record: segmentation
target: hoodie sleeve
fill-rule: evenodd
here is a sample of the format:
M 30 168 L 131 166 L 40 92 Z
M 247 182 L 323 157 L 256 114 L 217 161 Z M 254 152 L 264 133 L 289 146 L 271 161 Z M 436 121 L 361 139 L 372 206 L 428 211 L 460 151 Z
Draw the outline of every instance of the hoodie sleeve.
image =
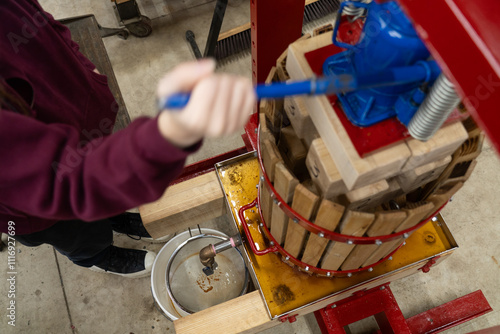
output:
M 120 213 L 130 208 L 158 199 L 172 180 L 181 172 L 187 156 L 199 147 L 199 143 L 185 150 L 179 149 L 164 139 L 159 132 L 156 118 L 138 118 L 125 129 L 106 137 L 96 138 L 83 146 L 79 144 L 79 134 L 73 127 L 62 124 L 44 124 L 38 120 L 0 109 L 0 202 L 19 211 L 41 218 L 62 220 L 71 219 L 79 219 L 89 221 L 100 219 Z

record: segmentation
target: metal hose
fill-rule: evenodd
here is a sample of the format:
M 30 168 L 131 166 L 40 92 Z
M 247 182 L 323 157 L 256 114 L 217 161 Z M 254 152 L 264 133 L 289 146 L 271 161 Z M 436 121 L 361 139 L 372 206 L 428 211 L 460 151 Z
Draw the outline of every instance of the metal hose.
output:
M 421 141 L 427 141 L 433 136 L 460 102 L 460 99 L 455 90 L 453 85 L 446 77 L 442 72 L 432 87 L 430 92 L 411 120 L 408 126 L 409 133 L 412 137 Z
M 344 8 L 343 13 L 347 15 L 352 16 L 356 18 L 363 16 L 364 16 L 366 9 L 364 8 L 360 8 L 349 5 Z M 373 0 L 343 0 L 342 2 L 350 1 L 353 2 L 369 3 Z

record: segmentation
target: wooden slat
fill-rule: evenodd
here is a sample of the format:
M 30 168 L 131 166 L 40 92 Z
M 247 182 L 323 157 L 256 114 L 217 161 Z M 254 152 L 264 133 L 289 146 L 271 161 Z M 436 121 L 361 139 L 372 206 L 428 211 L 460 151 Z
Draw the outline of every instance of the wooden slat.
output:
M 412 138 L 405 140 L 411 153 L 411 156 L 406 163 L 402 170 L 404 172 L 415 169 L 417 167 L 436 161 L 441 160 L 454 153 L 468 137 L 467 132 L 461 122 L 457 122 L 446 126 L 445 126 L 438 130 L 432 138 L 425 142 L 420 141 Z
M 436 161 L 434 161 L 405 172 L 397 176 L 396 179 L 402 190 L 407 193 L 436 179 L 443 172 L 446 167 L 452 160 L 451 156 L 448 156 L 443 159 Z
M 406 143 L 402 142 L 377 151 L 361 158 L 357 152 L 340 120 L 332 108 L 326 96 L 311 96 L 304 99 L 309 114 L 324 142 L 328 151 L 334 160 L 347 188 L 351 190 L 397 175 L 411 155 Z M 311 78 L 314 74 L 303 54 L 316 49 L 331 44 L 332 34 L 326 33 L 305 40 L 293 43 L 289 46 L 287 60 L 287 70 L 292 80 L 302 80 Z
M 450 200 L 451 197 L 459 190 L 460 190 L 463 185 L 463 182 L 459 182 L 455 184 L 449 184 L 444 186 L 439 189 L 433 194 L 426 199 L 426 201 L 432 202 L 434 204 L 434 208 L 432 208 L 436 211 L 437 210 L 443 205 Z
M 169 234 L 173 234 L 184 229 L 217 217 L 224 215 L 226 211 L 224 196 L 215 172 L 211 172 L 194 178 L 174 185 L 168 188 L 163 196 L 155 202 L 143 205 L 139 209 L 143 223 L 150 234 L 153 238 L 158 238 Z
M 276 143 L 276 139 L 269 129 L 267 124 L 267 120 L 265 114 L 260 112 L 259 116 L 260 130 L 260 139 L 261 143 L 266 139 L 274 143 Z
M 358 212 L 352 211 L 348 211 L 343 218 L 340 229 L 340 233 L 355 236 L 362 236 L 368 229 L 374 220 L 376 215 L 369 213 Z M 341 265 L 352 250 L 355 245 L 350 245 L 346 243 L 336 242 L 331 242 L 326 252 L 321 264 L 322 269 L 337 270 Z
M 294 129 L 290 126 L 281 129 L 280 137 L 278 147 L 280 151 L 282 157 L 286 164 L 296 176 L 300 178 L 301 175 L 307 174 L 305 164 L 305 160 L 307 155 L 307 151 L 302 142 L 295 133 Z
M 272 183 L 273 181 L 274 183 L 275 167 L 276 163 L 284 161 L 281 157 L 277 147 L 275 143 L 274 143 L 269 140 L 264 140 L 261 147 L 262 151 L 262 158 L 264 167 L 268 177 Z
M 275 168 L 275 177 L 274 186 L 278 194 L 289 204 L 291 203 L 295 188 L 299 183 L 298 179 L 294 177 L 283 163 L 279 162 Z M 279 244 L 283 244 L 286 235 L 288 216 L 278 206 L 277 204 L 273 203 L 271 233 Z
M 263 217 L 264 220 L 267 227 L 270 228 L 272 227 L 272 211 L 273 201 L 270 195 L 269 191 L 266 186 L 263 185 L 263 182 L 261 182 L 259 188 L 260 204 Z
M 407 214 L 403 211 L 388 211 L 386 212 L 380 212 L 375 214 L 375 220 L 366 233 L 369 237 L 380 236 L 390 234 L 406 219 Z M 381 245 L 374 244 L 370 245 L 356 245 L 344 262 L 341 267 L 342 270 L 350 270 L 359 268 Z
M 474 160 L 470 162 L 466 162 L 459 164 L 455 165 L 455 167 L 452 172 L 452 173 L 448 179 L 442 183 L 442 187 L 452 183 L 464 182 L 468 180 L 475 168 L 477 164 L 477 160 Z M 453 177 L 455 173 L 457 173 L 457 177 Z
M 296 133 L 299 138 L 304 139 L 307 133 L 316 131 L 315 127 L 309 115 L 305 106 L 304 97 L 300 96 L 293 97 L 289 97 L 284 99 L 284 109 Z
M 256 333 L 281 323 L 277 321 L 271 321 L 266 309 L 265 303 L 258 290 L 252 292 L 193 314 L 174 321 L 174 326 L 176 334 L 184 334 L 237 333 Z
M 309 220 L 314 213 L 319 200 L 319 197 L 310 191 L 300 183 L 295 189 L 292 204 L 293 209 L 304 218 Z M 293 256 L 297 258 L 302 249 L 307 230 L 302 227 L 291 219 L 289 219 L 284 249 Z
M 406 214 L 406 217 L 403 221 L 398 227 L 394 229 L 394 232 L 400 232 L 417 224 L 423 219 L 427 217 L 431 214 L 434 207 L 432 203 L 423 202 L 410 205 L 408 208 L 402 209 Z M 361 266 L 366 266 L 374 263 L 378 261 L 389 254 L 398 246 L 405 240 L 401 236 L 401 238 L 391 241 L 387 242 L 383 244 L 374 251 L 371 256 L 367 258 Z
M 344 207 L 336 203 L 327 200 L 323 200 L 320 205 L 318 211 L 314 224 L 327 230 L 334 231 L 341 219 L 345 209 Z M 329 239 L 322 238 L 317 235 L 311 233 L 307 242 L 301 261 L 316 267 L 328 243 Z
M 333 160 L 329 154 L 321 138 L 318 138 L 313 141 L 308 153 L 306 160 L 306 166 L 313 181 L 321 191 L 323 197 L 329 200 L 336 200 L 338 195 L 345 193 L 347 189 L 344 184 L 341 176 Z

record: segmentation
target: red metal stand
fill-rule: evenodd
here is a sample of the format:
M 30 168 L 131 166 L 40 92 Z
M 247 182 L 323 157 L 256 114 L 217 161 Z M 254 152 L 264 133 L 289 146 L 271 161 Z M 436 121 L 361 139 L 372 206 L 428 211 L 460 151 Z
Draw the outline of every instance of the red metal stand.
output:
M 343 327 L 371 316 L 375 317 L 380 329 L 377 333 L 393 333 L 404 334 L 437 333 L 492 311 L 491 307 L 480 290 L 459 298 L 405 320 L 388 284 L 378 287 L 361 293 L 346 299 L 315 312 L 315 316 L 323 334 L 337 334 L 346 333 Z

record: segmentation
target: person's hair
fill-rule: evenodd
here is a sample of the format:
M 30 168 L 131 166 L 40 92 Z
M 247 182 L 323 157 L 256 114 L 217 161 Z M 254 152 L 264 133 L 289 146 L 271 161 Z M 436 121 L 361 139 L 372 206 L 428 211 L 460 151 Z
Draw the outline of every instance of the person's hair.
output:
M 27 116 L 31 115 L 29 107 L 25 101 L 17 94 L 2 80 L 0 80 L 0 108 L 7 109 Z

